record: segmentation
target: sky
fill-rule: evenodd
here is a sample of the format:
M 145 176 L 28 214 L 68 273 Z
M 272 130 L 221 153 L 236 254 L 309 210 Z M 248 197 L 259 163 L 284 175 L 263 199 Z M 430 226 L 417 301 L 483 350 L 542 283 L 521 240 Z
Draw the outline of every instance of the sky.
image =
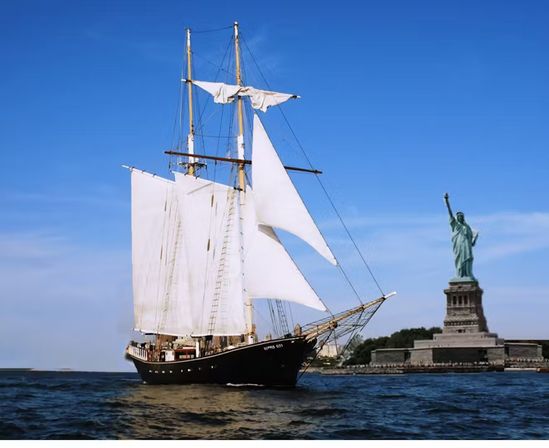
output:
M 549 338 L 549 262 L 549 83 L 549 4 L 544 1 L 362 1 L 318 2 L 54 1 L 2 1 L 0 19 L 0 101 L 0 367 L 70 368 L 86 370 L 133 370 L 122 357 L 126 342 L 132 337 L 130 187 L 126 163 L 169 177 L 168 161 L 163 153 L 177 141 L 179 95 L 185 27 L 192 27 L 195 77 L 212 80 L 232 34 L 230 29 L 202 32 L 228 27 L 237 19 L 249 51 L 242 52 L 246 78 L 256 86 L 267 88 L 250 55 L 254 56 L 271 88 L 302 96 L 282 108 L 313 165 L 324 172 L 321 178 L 385 292 L 397 290 L 363 331 L 363 337 L 387 335 L 402 328 L 442 325 L 445 312 L 444 290 L 454 273 L 447 213 L 442 198 L 448 191 L 454 210 L 463 210 L 470 225 L 480 233 L 475 252 L 474 272 L 484 290 L 484 306 L 490 330 L 505 338 Z M 343 230 L 313 175 L 294 174 L 293 179 L 324 234 L 364 300 L 375 298 L 379 294 Z M 294 237 L 281 235 L 306 276 L 334 312 L 357 304 L 356 299 L 337 271 Z M 278 110 L 269 111 L 263 118 L 284 163 L 306 167 L 306 160 Z M 291 319 L 305 323 L 323 316 L 295 306 Z M 201 98 L 205 119 L 215 121 L 214 107 Z

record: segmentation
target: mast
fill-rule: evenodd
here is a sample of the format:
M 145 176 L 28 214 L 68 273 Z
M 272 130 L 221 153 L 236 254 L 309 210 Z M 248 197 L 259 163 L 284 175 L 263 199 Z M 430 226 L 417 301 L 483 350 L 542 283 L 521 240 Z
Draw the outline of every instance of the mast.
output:
M 239 133 L 237 139 L 237 159 L 244 159 L 244 134 L 243 111 L 242 97 L 238 94 L 237 104 Z M 238 26 L 238 22 L 234 22 L 235 55 L 236 73 L 236 84 L 240 86 L 242 85 L 240 62 L 239 33 Z M 239 187 L 241 191 L 245 191 L 244 164 L 239 164 L 238 169 L 238 173 Z
M 194 134 L 193 111 L 192 85 L 191 44 L 191 28 L 186 28 L 186 41 L 187 63 L 187 76 L 188 100 L 189 122 L 189 133 L 187 139 L 187 148 L 189 154 L 194 154 Z M 195 163 L 194 158 L 190 157 L 188 163 L 188 168 L 187 172 L 190 176 L 195 174 Z
M 238 165 L 238 180 L 240 203 L 241 210 L 244 204 L 245 178 L 245 170 L 244 133 L 243 105 L 241 96 L 238 96 L 237 103 L 237 109 L 239 133 L 237 137 L 237 158 L 242 161 Z M 254 343 L 254 338 L 253 309 L 251 297 L 246 293 L 245 302 L 246 331 L 247 343 Z M 241 86 L 242 82 L 240 62 L 239 33 L 238 24 L 235 20 L 234 25 L 235 53 L 236 79 L 236 84 Z

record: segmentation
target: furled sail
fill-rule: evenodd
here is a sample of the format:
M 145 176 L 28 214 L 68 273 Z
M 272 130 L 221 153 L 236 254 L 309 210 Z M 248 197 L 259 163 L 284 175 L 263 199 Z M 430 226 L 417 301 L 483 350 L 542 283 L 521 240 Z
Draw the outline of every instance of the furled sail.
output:
M 241 86 L 237 85 L 231 85 L 219 82 L 215 82 L 199 81 L 194 80 L 191 82 L 207 92 L 212 95 L 215 103 L 224 104 L 232 103 L 235 100 L 236 96 L 242 88 Z
M 188 287 L 187 308 L 192 315 L 193 327 L 192 335 L 233 335 L 245 333 L 244 302 L 240 226 L 240 214 L 237 191 L 224 185 L 175 172 L 177 193 L 185 205 L 180 211 L 182 218 L 185 253 L 187 258 Z
M 192 83 L 211 94 L 214 98 L 214 102 L 222 104 L 232 103 L 238 96 L 245 96 L 250 97 L 253 108 L 266 112 L 268 108 L 285 102 L 291 99 L 300 98 L 296 95 L 258 89 L 251 86 L 246 86 L 232 85 L 219 82 L 210 82 L 193 80 Z M 182 81 L 188 81 L 184 79 Z
M 172 335 L 187 335 L 192 331 L 191 315 L 187 314 L 186 299 L 187 293 L 184 275 L 186 271 L 186 261 L 182 254 L 180 209 L 181 205 L 176 195 L 174 182 L 133 168 L 131 172 L 132 210 L 132 272 L 135 330 L 147 333 L 156 333 Z
M 337 262 L 328 246 L 305 206 L 281 162 L 258 116 L 254 114 L 254 119 L 252 153 L 252 178 L 257 218 L 259 224 L 282 229 L 297 236 L 306 242 L 331 263 L 336 266 Z

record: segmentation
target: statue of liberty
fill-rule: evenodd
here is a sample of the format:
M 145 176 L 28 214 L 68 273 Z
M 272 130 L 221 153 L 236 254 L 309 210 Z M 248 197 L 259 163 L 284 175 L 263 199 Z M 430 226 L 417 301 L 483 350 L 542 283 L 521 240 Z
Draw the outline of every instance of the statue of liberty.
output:
M 464 215 L 461 211 L 456 213 L 455 218 L 452 212 L 449 201 L 449 196 L 447 192 L 444 196 L 444 198 L 450 217 L 450 224 L 452 232 L 452 239 L 455 265 L 456 269 L 456 277 L 450 281 L 476 281 L 472 271 L 473 258 L 473 247 L 475 246 L 478 236 L 478 232 L 474 232 L 471 228 L 465 221 Z

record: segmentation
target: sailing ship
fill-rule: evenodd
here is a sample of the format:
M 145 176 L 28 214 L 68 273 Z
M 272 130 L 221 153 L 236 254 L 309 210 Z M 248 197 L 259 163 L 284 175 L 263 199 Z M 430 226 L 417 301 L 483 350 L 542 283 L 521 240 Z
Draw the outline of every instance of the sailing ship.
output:
M 383 294 L 378 298 L 304 326 L 297 325 L 291 332 L 284 314 L 284 303 L 291 302 L 322 311 L 328 310 L 306 279 L 277 235 L 278 228 L 290 233 L 307 243 L 331 264 L 337 266 L 338 262 L 304 204 L 288 174 L 292 169 L 319 175 L 318 170 L 283 165 L 258 114 L 298 96 L 260 89 L 245 84 L 242 76 L 239 26 L 235 21 L 231 38 L 234 48 L 236 84 L 195 80 L 192 76 L 191 32 L 187 29 L 186 56 L 186 76 L 182 81 L 187 88 L 189 127 L 185 151 L 164 151 L 175 160 L 172 180 L 129 166 L 131 174 L 132 274 L 135 330 L 149 337 L 145 342 L 130 341 L 125 354 L 134 364 L 144 383 L 155 384 L 217 383 L 292 387 L 296 384 L 300 371 L 327 341 L 344 338 L 362 329 L 385 300 L 393 294 Z M 217 105 L 231 104 L 237 119 L 232 158 L 195 153 L 194 86 L 209 93 Z M 267 298 L 272 313 L 278 312 L 281 334 L 260 339 L 254 320 L 254 301 Z M 224 183 L 202 177 L 201 171 L 208 160 L 233 166 L 230 182 Z M 245 158 L 245 106 L 253 113 L 251 160 Z

